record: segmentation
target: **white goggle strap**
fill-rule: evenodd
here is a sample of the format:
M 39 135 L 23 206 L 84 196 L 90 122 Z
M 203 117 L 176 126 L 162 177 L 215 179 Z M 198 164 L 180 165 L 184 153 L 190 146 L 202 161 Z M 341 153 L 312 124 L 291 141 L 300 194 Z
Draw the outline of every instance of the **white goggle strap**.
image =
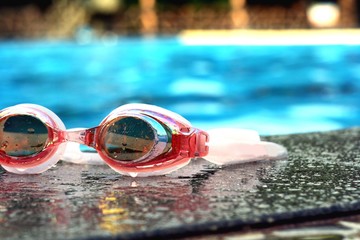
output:
M 72 163 L 77 164 L 101 165 L 105 165 L 105 163 L 95 149 L 89 148 L 83 145 L 84 149 L 82 149 L 82 147 L 79 143 L 73 142 L 67 142 L 66 145 L 65 150 L 61 157 L 61 160 Z M 82 128 L 74 128 L 72 129 L 68 129 L 68 131 L 76 131 Z
M 219 165 L 228 165 L 246 162 L 262 160 L 273 160 L 282 159 L 287 157 L 287 152 L 286 148 L 276 143 L 261 141 L 259 134 L 256 131 L 244 129 L 227 128 L 218 129 L 214 129 L 207 131 L 209 135 L 209 151 L 208 155 L 204 157 L 206 160 Z
M 273 160 L 282 159 L 287 157 L 287 152 L 286 148 L 276 143 L 261 141 L 259 134 L 256 131 L 243 129 L 221 128 L 218 129 L 214 129 L 207 131 L 210 139 L 208 144 L 209 148 L 209 154 L 203 158 L 208 161 L 220 165 L 228 165 L 246 162 L 262 160 Z M 68 162 L 79 164 L 104 165 L 105 163 L 100 157 L 95 150 L 82 151 L 79 143 L 68 142 L 66 146 L 65 151 L 61 159 Z
M 72 163 L 77 164 L 101 165 L 105 164 L 104 160 L 102 160 L 100 156 L 96 151 L 95 149 L 93 150 L 89 150 L 83 151 L 80 144 L 75 142 L 68 142 L 66 146 L 65 151 L 62 156 L 61 160 Z

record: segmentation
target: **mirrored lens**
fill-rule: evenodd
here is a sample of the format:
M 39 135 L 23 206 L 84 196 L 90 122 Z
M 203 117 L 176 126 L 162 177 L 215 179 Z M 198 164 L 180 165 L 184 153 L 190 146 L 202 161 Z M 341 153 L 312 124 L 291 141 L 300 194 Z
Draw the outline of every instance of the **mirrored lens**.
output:
M 132 117 L 125 117 L 112 122 L 107 129 L 104 141 L 105 150 L 110 157 L 117 160 L 128 161 L 135 160 L 140 158 L 144 156 L 152 149 L 155 144 L 155 134 L 153 129 L 150 124 L 143 120 L 138 118 Z
M 32 116 L 26 115 L 19 115 L 17 116 L 12 116 L 4 118 L 0 120 L 0 150 L 6 153 L 7 155 L 17 157 L 25 156 L 29 156 L 41 152 L 44 148 L 47 142 L 48 138 L 48 129 L 45 124 L 38 119 Z

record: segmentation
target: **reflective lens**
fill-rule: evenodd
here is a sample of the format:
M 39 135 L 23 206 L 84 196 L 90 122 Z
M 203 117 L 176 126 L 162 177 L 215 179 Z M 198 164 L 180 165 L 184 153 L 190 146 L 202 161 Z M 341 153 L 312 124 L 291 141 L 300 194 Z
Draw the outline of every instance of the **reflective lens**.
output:
M 110 157 L 117 160 L 130 161 L 138 159 L 148 154 L 155 144 L 156 139 L 154 131 L 150 124 L 143 120 L 138 118 L 132 117 L 125 117 L 114 121 L 110 125 L 106 130 L 105 136 L 104 140 L 105 150 Z
M 44 123 L 38 119 L 32 116 L 26 115 L 20 115 L 16 116 L 12 116 L 4 118 L 0 120 L 0 150 L 6 153 L 7 155 L 16 157 L 29 156 L 41 152 L 44 148 L 47 142 L 48 138 L 48 130 Z

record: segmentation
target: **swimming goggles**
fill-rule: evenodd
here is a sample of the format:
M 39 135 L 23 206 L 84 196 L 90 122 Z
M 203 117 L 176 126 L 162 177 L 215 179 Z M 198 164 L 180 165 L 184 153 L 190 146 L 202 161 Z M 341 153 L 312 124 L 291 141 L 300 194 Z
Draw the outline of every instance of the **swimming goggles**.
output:
M 53 166 L 61 159 L 69 162 L 83 164 L 106 164 L 120 174 L 141 177 L 166 174 L 185 166 L 194 158 L 204 158 L 209 161 L 220 165 L 237 163 L 247 161 L 283 158 L 287 156 L 287 150 L 282 146 L 274 143 L 261 141 L 256 131 L 240 129 L 216 129 L 206 132 L 194 127 L 183 117 L 173 112 L 156 106 L 144 104 L 129 104 L 121 106 L 111 112 L 97 127 L 86 129 L 79 128 L 66 130 L 65 126 L 58 116 L 47 108 L 33 104 L 21 104 L 0 110 L 0 165 L 9 172 L 20 174 L 35 174 L 43 172 Z M 86 150 L 81 149 L 79 145 L 91 147 Z

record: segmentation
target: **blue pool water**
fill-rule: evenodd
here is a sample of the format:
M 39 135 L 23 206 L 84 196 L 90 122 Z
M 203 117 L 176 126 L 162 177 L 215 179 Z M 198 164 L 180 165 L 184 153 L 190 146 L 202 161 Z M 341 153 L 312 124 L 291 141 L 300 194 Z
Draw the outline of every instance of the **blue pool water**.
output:
M 215 127 L 236 127 L 256 129 L 263 134 L 276 134 L 330 130 L 360 125 L 360 47 L 341 45 L 315 46 L 186 46 L 176 39 L 121 39 L 116 42 L 99 42 L 88 44 L 79 44 L 71 41 L 61 42 L 38 41 L 32 42 L 0 42 L 0 108 L 24 102 L 37 103 L 50 108 L 62 118 L 67 127 L 90 127 L 96 125 L 115 107 L 130 102 L 142 102 L 158 105 L 180 113 L 199 127 L 207 129 Z

